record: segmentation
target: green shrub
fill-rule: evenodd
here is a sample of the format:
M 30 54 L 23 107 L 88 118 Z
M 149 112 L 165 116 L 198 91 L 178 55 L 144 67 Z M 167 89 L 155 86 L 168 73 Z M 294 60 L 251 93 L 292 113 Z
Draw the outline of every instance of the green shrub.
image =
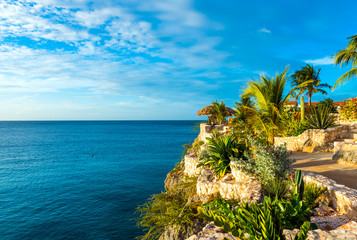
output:
M 265 181 L 265 182 L 262 186 L 264 194 L 272 198 L 281 199 L 286 199 L 288 198 L 289 190 L 290 184 L 289 186 L 289 181 L 279 178 L 275 178 L 270 181 Z
M 245 151 L 246 160 L 242 161 L 243 160 L 236 159 L 239 168 L 243 171 L 249 174 L 252 174 L 258 177 L 262 182 L 264 184 L 271 182 L 276 178 L 280 178 L 285 179 L 288 175 L 290 171 L 290 167 L 293 161 L 294 160 L 289 159 L 285 144 L 275 148 L 264 144 L 259 143 L 251 137 L 247 137 L 251 145 L 252 151 L 253 152 Z
M 333 100 L 329 98 L 328 98 L 324 99 L 325 100 L 319 102 L 317 106 L 326 107 L 330 109 L 332 111 L 330 112 L 336 113 L 337 113 L 337 112 L 334 105 L 333 104 Z
M 192 146 L 192 152 L 197 154 L 198 153 L 200 152 L 201 148 L 201 146 L 205 143 L 202 141 L 195 141 Z
M 241 239 L 253 240 L 258 239 L 271 240 L 286 239 L 282 232 L 284 228 L 294 229 L 295 228 L 300 228 L 301 232 L 294 238 L 298 240 L 307 238 L 307 232 L 310 227 L 310 212 L 308 207 L 301 201 L 299 201 L 297 196 L 294 196 L 291 202 L 283 200 L 276 200 L 272 201 L 270 197 L 265 197 L 263 203 L 258 204 L 253 202 L 249 204 L 245 202 L 241 203 L 238 207 L 227 202 L 221 199 L 212 203 L 203 205 L 199 210 L 202 217 L 209 221 L 214 221 L 214 224 L 224 228 L 224 230 Z M 245 233 L 249 234 L 248 238 Z
M 191 227 L 195 219 L 199 218 L 197 208 L 203 203 L 199 202 L 188 202 L 188 199 L 195 193 L 197 178 L 186 178 L 184 182 L 178 184 L 172 189 L 168 191 L 153 195 L 145 204 L 138 206 L 136 212 L 140 216 L 136 219 L 137 223 L 137 226 L 143 229 L 144 235 L 140 236 L 139 239 L 150 240 L 158 239 L 160 235 L 164 232 L 166 228 L 172 227 L 184 230 Z
M 214 128 L 211 133 L 211 138 L 216 141 L 223 136 L 222 133 L 221 133 L 216 129 L 218 128 Z
M 325 106 L 318 106 L 320 107 L 312 108 L 310 113 L 306 116 L 306 122 L 309 129 L 326 129 L 335 126 L 336 117 L 333 115 L 331 109 Z
M 299 196 L 297 195 L 293 195 L 290 200 L 285 200 L 275 201 L 276 203 L 279 207 L 282 220 L 282 224 L 283 224 L 285 228 L 291 229 L 298 228 L 306 221 L 310 221 L 311 213 L 311 211 L 308 205 L 303 201 L 299 200 Z
M 284 117 L 283 132 L 282 136 L 297 136 L 304 132 L 307 128 L 305 121 L 302 121 L 302 116 L 300 112 L 290 112 Z
M 234 134 L 224 136 L 220 137 L 216 140 L 211 138 L 207 138 L 208 142 L 207 151 L 200 155 L 201 160 L 197 167 L 208 166 L 212 168 L 216 175 L 220 178 L 224 176 L 227 173 L 231 171 L 230 164 L 230 158 L 239 158 L 243 157 L 243 154 L 245 149 L 245 145 L 240 143 L 239 144 L 240 140 L 236 138 Z
M 350 120 L 354 120 L 357 119 L 357 97 L 349 99 L 346 102 L 345 100 L 339 112 L 342 117 L 347 120 L 352 119 Z
M 317 184 L 315 183 L 310 183 L 306 185 L 303 197 L 303 199 L 311 209 L 318 207 L 319 203 L 318 201 L 320 197 L 324 195 L 327 191 L 327 188 L 317 186 Z

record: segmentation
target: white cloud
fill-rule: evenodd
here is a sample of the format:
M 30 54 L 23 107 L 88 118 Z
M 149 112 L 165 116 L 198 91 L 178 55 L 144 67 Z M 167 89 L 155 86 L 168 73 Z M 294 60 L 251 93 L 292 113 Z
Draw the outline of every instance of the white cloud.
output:
M 308 64 L 319 65 L 330 65 L 334 63 L 333 58 L 328 56 L 320 59 L 315 59 L 307 60 L 303 61 Z
M 43 9 L 43 6 L 26 4 L 19 2 L 14 3 L 2 2 L 0 4 L 0 33 L 2 37 L 10 36 L 15 37 L 27 37 L 36 40 L 45 39 L 59 41 L 78 41 L 89 38 L 90 36 L 87 31 L 79 30 L 75 30 L 67 25 L 56 23 L 57 22 L 52 20 L 59 16 L 58 14 L 67 15 L 69 11 L 63 10 L 60 11 L 52 7 Z M 50 18 L 41 16 L 48 13 L 55 15 Z
M 157 0 L 151 1 L 146 1 L 142 3 L 141 8 L 148 11 L 153 11 L 158 13 L 158 18 L 165 22 L 174 22 L 175 24 L 188 26 L 191 27 L 202 27 L 207 23 L 207 19 L 200 13 L 193 8 L 193 1 L 189 0 L 169 0 L 165 1 Z
M 262 28 L 258 29 L 258 32 L 264 33 L 271 34 L 271 30 L 270 30 L 266 28 Z
M 118 7 L 113 7 L 115 8 L 107 8 L 99 9 L 91 11 L 85 11 L 81 10 L 74 13 L 75 20 L 78 21 L 80 25 L 85 26 L 89 28 L 94 28 L 104 24 L 109 20 L 114 17 L 121 17 L 127 14 L 125 14 L 123 9 Z
M 211 82 L 206 79 L 216 79 L 225 77 L 218 70 L 230 54 L 215 49 L 221 42 L 220 38 L 205 35 L 205 29 L 211 25 L 204 15 L 195 10 L 191 0 L 162 2 L 157 0 L 152 0 L 145 3 L 141 1 L 137 2 L 137 8 L 129 8 L 110 1 L 100 1 L 89 4 L 86 0 L 69 1 L 39 0 L 35 2 L 28 0 L 14 2 L 10 1 L 0 1 L 0 35 L 2 39 L 11 39 L 0 43 L 0 92 L 10 97 L 7 103 L 8 108 L 18 109 L 17 114 L 10 114 L 11 110 L 2 110 L 17 119 L 21 114 L 35 114 L 41 117 L 47 112 L 59 116 L 48 109 L 56 109 L 55 104 L 62 103 L 57 109 L 64 114 L 83 108 L 82 115 L 88 108 L 74 99 L 93 101 L 103 101 L 108 97 L 113 97 L 117 103 L 130 103 L 139 108 L 145 102 L 150 102 L 145 109 L 162 104 L 176 104 L 183 101 L 193 105 L 203 102 L 204 96 L 197 96 L 195 86 L 199 86 L 200 92 L 217 88 L 217 82 Z M 39 97 L 48 94 L 59 95 L 66 92 L 72 101 L 64 102 L 60 98 L 56 103 L 43 104 Z M 10 104 L 10 100 L 17 96 L 30 96 L 26 104 L 21 105 L 21 101 Z M 151 18 L 157 18 L 159 24 L 154 26 L 145 17 L 148 13 Z M 99 106 L 92 107 L 97 111 L 102 113 Z M 114 107 L 108 104 L 107 109 Z M 124 99 L 118 100 L 119 95 Z M 187 104 L 185 108 L 191 107 Z M 144 11 L 145 15 L 140 15 Z

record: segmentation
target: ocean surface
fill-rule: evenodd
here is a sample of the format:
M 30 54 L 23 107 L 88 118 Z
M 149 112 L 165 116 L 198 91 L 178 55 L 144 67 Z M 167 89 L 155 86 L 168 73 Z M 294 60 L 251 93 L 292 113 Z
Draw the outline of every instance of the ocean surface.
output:
M 193 141 L 197 134 L 191 128 L 198 121 L 46 121 L 32 122 L 0 122 L 0 240 L 49 239 L 133 239 L 141 233 L 133 221 L 135 208 L 139 204 L 143 204 L 150 195 L 161 192 L 164 188 L 164 178 L 180 159 L 183 149 L 182 145 Z

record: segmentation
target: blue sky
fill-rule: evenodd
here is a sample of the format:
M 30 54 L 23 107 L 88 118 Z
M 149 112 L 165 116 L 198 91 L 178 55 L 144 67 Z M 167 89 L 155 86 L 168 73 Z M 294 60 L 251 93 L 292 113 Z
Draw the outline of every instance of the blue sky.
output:
M 160 0 L 137 0 L 109 1 L 64 0 L 12 1 L 2 0 L 0 4 L 0 120 L 64 120 L 191 119 L 197 119 L 196 112 L 216 99 L 225 101 L 228 106 L 233 106 L 249 79 L 258 79 L 260 74 L 272 75 L 283 70 L 289 64 L 291 73 L 309 63 L 321 69 L 321 80 L 331 85 L 349 68 L 340 68 L 332 64 L 331 57 L 336 51 L 345 48 L 348 37 L 357 34 L 356 1 L 270 1 Z M 333 92 L 327 97 L 339 100 L 357 95 L 357 80 L 353 80 Z M 313 101 L 324 99 L 322 95 L 313 95 Z

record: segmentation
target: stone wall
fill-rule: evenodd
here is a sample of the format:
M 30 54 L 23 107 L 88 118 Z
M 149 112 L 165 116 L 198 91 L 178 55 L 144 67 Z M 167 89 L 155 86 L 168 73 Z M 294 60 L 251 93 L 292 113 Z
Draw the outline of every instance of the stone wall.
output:
M 334 153 L 339 152 L 356 151 L 357 151 L 357 145 L 354 141 L 350 143 L 346 142 L 334 142 Z
M 353 166 L 357 166 L 357 144 L 351 144 L 343 143 L 342 145 L 338 147 L 339 150 L 335 152 L 335 153 L 333 156 L 333 160 L 337 161 L 340 164 L 348 165 Z M 336 150 L 336 145 L 335 148 Z
M 336 121 L 339 125 L 346 125 L 353 126 L 357 126 L 357 121 L 355 120 L 345 120 L 340 116 L 339 115 Z
M 308 231 L 306 240 L 334 240 L 332 239 L 357 240 L 357 231 L 356 222 L 353 221 L 349 223 L 339 227 L 336 229 L 328 232 L 320 230 L 320 229 Z M 214 223 L 208 223 L 202 230 L 202 231 L 186 239 L 187 240 L 237 240 L 240 238 L 235 237 L 231 234 L 226 232 L 221 228 L 214 225 Z M 286 237 L 286 240 L 294 240 L 297 233 L 300 232 L 298 229 L 292 230 L 284 229 L 283 233 Z
M 277 146 L 286 143 L 287 150 L 292 151 L 302 151 L 307 142 L 311 141 L 313 143 L 313 147 L 319 147 L 323 146 L 327 143 L 332 142 L 338 138 L 344 138 L 348 136 L 349 132 L 349 125 L 342 125 L 337 127 L 329 128 L 324 130 L 320 129 L 308 129 L 298 136 L 288 137 L 274 137 L 274 145 Z
M 200 133 L 197 138 L 198 138 L 198 141 L 202 141 L 206 143 L 207 143 L 207 137 L 211 137 L 211 132 L 212 134 L 213 129 L 217 129 L 220 133 L 224 134 L 228 132 L 229 132 L 230 129 L 229 126 L 225 125 L 215 125 L 213 126 L 209 124 L 205 123 L 201 123 L 200 126 Z
M 191 154 L 185 155 L 184 160 L 185 169 L 184 170 L 185 175 L 191 177 L 199 175 L 202 169 L 201 167 L 197 167 L 198 164 L 200 159 L 198 159 L 200 158 L 193 153 Z
M 219 195 L 226 199 L 234 199 L 242 201 L 253 201 L 258 202 L 261 198 L 261 183 L 253 178 L 250 177 L 235 170 L 235 176 L 239 176 L 239 178 L 235 178 L 233 174 L 228 174 L 222 179 L 218 179 L 210 169 L 203 169 L 198 179 L 197 184 L 197 196 L 204 198 L 214 195 Z
M 325 197 L 325 199 L 329 204 L 331 206 L 341 215 L 345 214 L 349 216 L 353 217 L 357 216 L 357 190 L 355 189 L 349 188 L 343 185 L 339 184 L 332 180 L 324 176 L 317 174 L 309 172 L 304 172 L 304 180 L 306 183 L 315 182 L 318 186 L 322 187 L 326 187 L 328 189 L 328 193 Z

